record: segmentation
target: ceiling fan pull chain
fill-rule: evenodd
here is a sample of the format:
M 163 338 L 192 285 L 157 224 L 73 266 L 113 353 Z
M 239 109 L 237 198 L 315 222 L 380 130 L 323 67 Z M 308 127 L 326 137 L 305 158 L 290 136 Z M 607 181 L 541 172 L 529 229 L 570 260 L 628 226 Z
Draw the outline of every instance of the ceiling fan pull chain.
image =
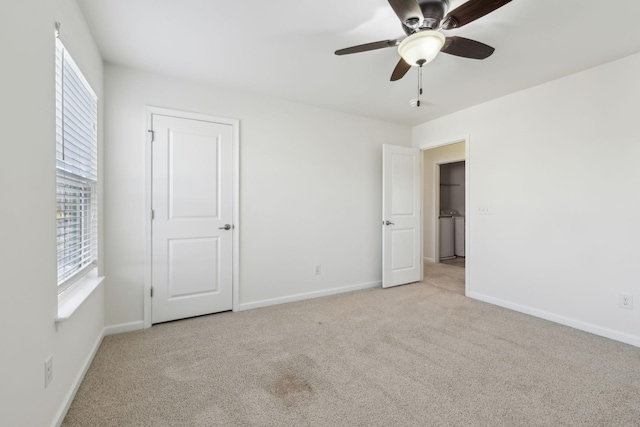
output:
M 423 70 L 423 66 L 426 61 L 422 60 L 417 62 L 419 66 L 418 81 L 418 97 L 416 105 L 418 107 L 420 107 L 421 103 L 421 97 L 423 93 L 423 82 L 422 84 L 423 78 L 422 79 L 423 75 L 422 76 Z
M 422 93 L 423 93 L 422 78 L 423 74 L 423 67 L 424 66 L 420 65 L 419 70 L 419 91 L 418 102 L 418 106 L 420 106 Z

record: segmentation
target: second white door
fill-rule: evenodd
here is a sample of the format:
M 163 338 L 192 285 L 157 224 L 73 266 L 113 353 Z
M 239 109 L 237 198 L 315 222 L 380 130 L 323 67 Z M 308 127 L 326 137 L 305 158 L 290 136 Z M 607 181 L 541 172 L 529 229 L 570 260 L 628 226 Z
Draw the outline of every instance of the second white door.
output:
M 232 309 L 233 233 L 233 126 L 229 124 L 152 114 L 152 127 L 154 138 L 152 149 L 152 323 L 156 323 L 224 311 Z
M 383 145 L 383 250 L 382 287 L 388 287 L 415 282 L 422 280 L 423 268 L 421 246 L 421 189 L 420 180 L 421 174 L 419 149 L 389 145 Z

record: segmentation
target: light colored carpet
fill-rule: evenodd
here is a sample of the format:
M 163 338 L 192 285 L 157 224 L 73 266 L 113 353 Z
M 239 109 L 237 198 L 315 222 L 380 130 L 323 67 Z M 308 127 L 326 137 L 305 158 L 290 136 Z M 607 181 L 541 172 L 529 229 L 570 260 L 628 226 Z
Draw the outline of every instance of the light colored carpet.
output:
M 435 286 L 445 290 L 463 295 L 465 294 L 465 269 L 460 267 L 458 263 L 453 269 L 450 265 L 442 262 L 438 263 L 424 262 L 424 277 L 423 282 L 431 286 Z
M 463 267 L 464 269 L 465 265 L 465 258 L 463 257 L 455 257 L 457 258 L 453 258 L 442 260 L 439 262 L 448 265 Z
M 460 294 L 459 276 L 445 268 L 465 271 L 458 267 L 429 265 L 424 282 L 388 289 L 375 289 L 236 313 L 224 313 L 154 326 L 147 330 L 106 337 L 65 419 L 63 427 L 126 426 L 458 426 L 640 426 L 640 349 L 467 298 Z M 437 282 L 441 280 L 458 280 L 457 286 Z

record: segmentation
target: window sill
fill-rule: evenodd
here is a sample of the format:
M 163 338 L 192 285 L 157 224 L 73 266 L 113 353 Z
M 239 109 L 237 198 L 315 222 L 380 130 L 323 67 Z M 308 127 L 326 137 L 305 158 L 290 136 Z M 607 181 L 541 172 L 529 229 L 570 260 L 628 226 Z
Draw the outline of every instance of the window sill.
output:
M 55 323 L 58 324 L 70 318 L 82 304 L 104 280 L 105 276 L 97 276 L 97 272 L 94 270 L 88 274 L 58 296 L 58 309 Z

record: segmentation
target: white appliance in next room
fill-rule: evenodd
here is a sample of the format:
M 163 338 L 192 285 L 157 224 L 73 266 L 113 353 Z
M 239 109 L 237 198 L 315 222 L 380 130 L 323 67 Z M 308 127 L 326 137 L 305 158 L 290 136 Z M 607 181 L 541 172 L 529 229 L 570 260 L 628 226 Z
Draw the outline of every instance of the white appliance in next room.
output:
M 455 216 L 454 219 L 454 228 L 455 240 L 454 244 L 455 252 L 455 256 L 460 257 L 465 257 L 465 216 Z
M 439 219 L 439 246 L 440 250 L 439 257 L 441 259 L 453 258 L 455 256 L 454 243 L 454 218 L 451 216 L 440 216 Z

